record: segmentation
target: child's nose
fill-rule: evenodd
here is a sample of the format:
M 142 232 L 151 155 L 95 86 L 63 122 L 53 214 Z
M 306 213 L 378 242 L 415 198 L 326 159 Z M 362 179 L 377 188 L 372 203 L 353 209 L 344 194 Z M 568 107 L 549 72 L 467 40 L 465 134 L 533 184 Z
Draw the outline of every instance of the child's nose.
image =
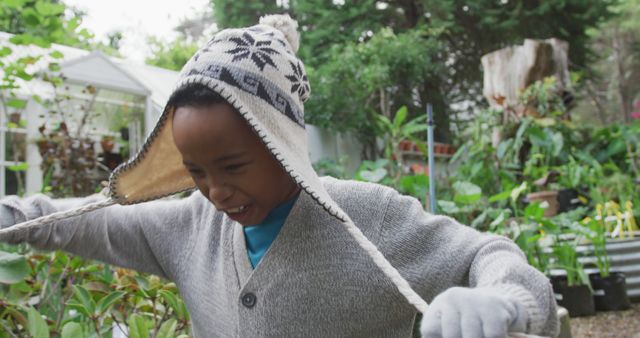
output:
M 217 205 L 225 201 L 231 196 L 233 192 L 231 188 L 224 184 L 219 184 L 215 185 L 209 185 L 209 198 L 213 203 Z

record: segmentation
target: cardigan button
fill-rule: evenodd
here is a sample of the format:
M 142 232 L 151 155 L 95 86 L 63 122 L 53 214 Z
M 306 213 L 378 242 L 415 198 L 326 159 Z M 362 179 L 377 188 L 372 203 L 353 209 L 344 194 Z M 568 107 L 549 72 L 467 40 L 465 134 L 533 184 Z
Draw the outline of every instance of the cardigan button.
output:
M 257 297 L 252 293 L 247 293 L 243 295 L 241 300 L 243 305 L 248 308 L 252 308 L 255 305 Z

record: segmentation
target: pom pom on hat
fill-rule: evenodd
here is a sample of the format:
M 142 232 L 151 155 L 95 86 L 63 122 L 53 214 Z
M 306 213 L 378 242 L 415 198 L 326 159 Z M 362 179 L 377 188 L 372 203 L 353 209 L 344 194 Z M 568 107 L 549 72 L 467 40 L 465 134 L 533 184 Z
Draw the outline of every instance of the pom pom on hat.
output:
M 289 43 L 294 52 L 297 52 L 299 47 L 299 34 L 297 30 L 299 24 L 287 14 L 277 14 L 275 15 L 266 15 L 260 18 L 259 23 L 265 25 L 273 27 L 283 33 L 283 34 Z

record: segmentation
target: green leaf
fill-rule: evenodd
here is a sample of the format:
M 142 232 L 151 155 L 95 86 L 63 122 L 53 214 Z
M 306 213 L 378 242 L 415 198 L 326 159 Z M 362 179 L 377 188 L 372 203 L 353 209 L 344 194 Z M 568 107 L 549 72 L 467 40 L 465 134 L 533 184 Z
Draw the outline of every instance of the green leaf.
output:
M 530 128 L 528 132 L 529 134 L 529 139 L 532 144 L 532 145 L 537 146 L 544 148 L 549 142 L 550 135 L 539 128 L 534 126 Z
M 129 326 L 129 338 L 150 338 L 149 332 L 149 328 L 145 319 L 141 316 L 137 314 L 132 314 L 129 318 L 127 322 Z
M 115 291 L 110 293 L 106 296 L 100 299 L 97 304 L 96 309 L 97 314 L 101 314 L 108 310 L 112 305 L 126 294 L 125 292 L 121 291 Z
M 513 203 L 517 202 L 518 199 L 522 192 L 526 190 L 528 187 L 527 182 L 525 181 L 518 187 L 512 190 L 510 194 L 511 199 Z
M 28 169 L 28 163 L 21 163 L 17 165 L 12 165 L 7 167 L 10 171 L 14 172 L 18 172 L 25 171 Z
M 95 301 L 92 298 L 90 294 L 87 289 L 79 285 L 73 285 L 74 294 L 76 297 L 80 302 L 80 304 L 84 306 L 89 313 L 95 313 L 96 307 Z
M 22 10 L 21 14 L 24 21 L 28 26 L 34 27 L 39 25 L 43 19 L 42 16 L 37 13 L 33 8 L 27 7 Z
M 48 69 L 53 72 L 59 72 L 61 70 L 61 66 L 57 63 L 51 63 L 48 65 Z
M 481 199 L 482 195 L 480 194 L 475 194 L 471 195 L 455 195 L 453 200 L 457 203 L 464 204 L 471 204 Z
M 61 338 L 72 338 L 85 337 L 82 327 L 79 323 L 73 322 L 68 322 L 63 326 L 61 334 Z
M 413 125 L 406 124 L 402 129 L 402 134 L 406 136 L 410 136 L 419 132 L 426 131 L 429 127 L 425 124 L 417 124 Z
M 65 55 L 61 52 L 56 50 L 57 51 L 53 51 L 50 53 L 49 54 L 52 58 L 59 59 L 63 58 L 64 56 Z
M 82 305 L 84 304 L 69 302 L 66 306 L 70 309 L 71 309 L 75 310 L 88 318 L 92 316 L 93 314 L 90 312 L 89 311 L 86 306 Z
M 32 96 L 32 99 L 36 102 L 41 105 L 44 105 L 44 101 L 43 100 L 39 95 L 36 94 Z
M 28 265 L 24 256 L 6 252 L 0 250 L 0 283 L 8 284 L 12 284 L 18 282 L 22 280 L 30 273 L 30 269 Z
M 11 48 L 5 46 L 1 48 L 0 49 L 0 58 L 5 57 L 11 54 L 12 52 Z
M 514 142 L 518 143 L 521 141 L 524 134 L 527 130 L 531 122 L 531 120 L 529 119 L 524 119 L 521 124 L 517 131 L 515 140 Z
M 379 168 L 372 171 L 366 170 L 365 170 L 360 173 L 360 177 L 366 181 L 376 183 L 380 182 L 387 174 L 387 170 L 383 168 Z
M 396 113 L 396 114 L 393 120 L 393 126 L 397 129 L 399 128 L 406 119 L 408 112 L 407 108 L 406 106 L 402 106 Z
M 37 310 L 30 306 L 27 311 L 28 317 L 28 331 L 31 337 L 36 338 L 50 338 L 49 330 L 45 320 L 43 319 L 41 314 Z
M 163 323 L 160 328 L 156 336 L 156 338 L 174 338 L 175 336 L 175 332 L 177 324 L 177 321 L 174 319 L 169 319 L 169 320 Z
M 460 210 L 455 203 L 451 201 L 440 200 L 439 199 L 437 203 L 439 207 L 445 214 L 453 215 L 452 214 L 460 213 Z
M 552 137 L 553 147 L 553 156 L 557 157 L 560 153 L 561 152 L 564 145 L 564 139 L 563 135 L 559 132 L 555 132 L 557 133 L 553 133 Z
M 393 125 L 391 121 L 385 116 L 381 115 L 377 115 L 377 117 L 376 121 L 378 125 L 379 130 L 380 129 L 385 133 L 391 133 L 393 130 Z
M 10 107 L 18 109 L 22 109 L 26 107 L 27 103 L 27 101 L 25 100 L 14 98 L 12 98 L 7 101 L 6 105 Z
M 3 0 L 2 3 L 6 6 L 10 8 L 16 9 L 20 9 L 24 6 L 25 0 Z
M 67 23 L 67 30 L 70 31 L 75 31 L 75 29 L 79 27 L 80 23 L 80 19 L 77 17 L 72 17 Z
M 545 127 L 551 127 L 555 125 L 556 123 L 556 119 L 549 117 L 543 117 L 545 118 L 534 119 L 534 121 L 538 126 Z
M 169 291 L 165 290 L 159 290 L 158 293 L 169 305 L 177 313 L 179 307 L 178 304 L 178 300 L 175 294 Z
M 57 4 L 49 2 L 42 1 L 38 1 L 35 5 L 35 10 L 36 8 L 37 12 L 45 16 L 52 16 L 60 14 L 64 12 L 65 8 L 65 6 L 61 4 Z
M 19 78 L 25 81 L 30 81 L 33 79 L 33 75 L 30 74 L 23 70 L 18 70 L 15 75 Z
M 33 37 L 29 34 L 16 34 L 9 39 L 10 42 L 17 45 L 27 45 L 33 42 Z
M 513 139 L 509 139 L 502 141 L 498 146 L 496 154 L 498 158 L 499 159 L 503 159 L 512 145 L 514 141 Z
M 511 194 L 511 190 L 507 190 L 497 194 L 490 197 L 489 197 L 488 201 L 491 203 L 505 200 L 509 198 Z
M 134 278 L 138 284 L 140 288 L 144 290 L 148 290 L 149 289 L 149 285 L 148 278 L 147 280 L 144 276 L 136 275 L 135 274 Z
M 541 203 L 537 202 L 533 202 L 528 205 L 525 209 L 525 215 L 528 219 L 529 218 L 536 220 L 540 220 L 543 216 L 546 209 L 541 206 Z
M 465 204 L 470 204 L 479 200 L 482 196 L 482 191 L 480 187 L 470 182 L 459 181 L 452 184 L 455 192 L 454 199 L 455 202 Z
M 417 146 L 419 151 L 423 154 L 428 154 L 428 151 L 426 143 L 421 141 L 414 141 L 416 145 Z
M 503 222 L 505 221 L 505 212 L 501 212 L 490 224 L 490 228 L 493 228 L 499 225 Z
M 606 153 L 608 157 L 609 157 L 626 152 L 626 145 L 623 138 L 616 138 L 611 141 L 607 148 Z

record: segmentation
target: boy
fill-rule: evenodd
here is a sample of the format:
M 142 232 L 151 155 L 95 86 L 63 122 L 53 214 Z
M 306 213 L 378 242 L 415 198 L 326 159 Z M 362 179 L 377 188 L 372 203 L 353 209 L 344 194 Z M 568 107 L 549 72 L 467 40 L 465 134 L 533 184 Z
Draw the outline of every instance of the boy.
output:
M 0 235 L 0 239 L 14 243 L 25 241 L 41 249 L 61 249 L 114 264 L 156 274 L 174 281 L 190 311 L 195 337 L 410 337 L 417 308 L 424 312 L 421 331 L 423 337 L 505 337 L 508 331 L 552 335 L 557 332 L 554 298 L 547 279 L 529 265 L 513 242 L 497 236 L 483 235 L 448 218 L 426 214 L 418 201 L 384 186 L 318 177 L 311 167 L 307 153 L 302 104 L 310 92 L 303 65 L 295 55 L 298 47 L 297 24 L 287 16 L 274 15 L 262 18 L 258 26 L 221 31 L 187 63 L 163 114 L 138 156 L 115 171 L 111 177 L 110 194 L 123 205 L 152 200 L 195 187 L 200 191 L 183 200 L 161 200 L 129 206 L 115 206 L 27 231 Z M 23 200 L 10 198 L 0 202 L 0 226 L 6 228 L 18 222 L 88 203 L 94 199 L 51 200 L 40 195 Z

